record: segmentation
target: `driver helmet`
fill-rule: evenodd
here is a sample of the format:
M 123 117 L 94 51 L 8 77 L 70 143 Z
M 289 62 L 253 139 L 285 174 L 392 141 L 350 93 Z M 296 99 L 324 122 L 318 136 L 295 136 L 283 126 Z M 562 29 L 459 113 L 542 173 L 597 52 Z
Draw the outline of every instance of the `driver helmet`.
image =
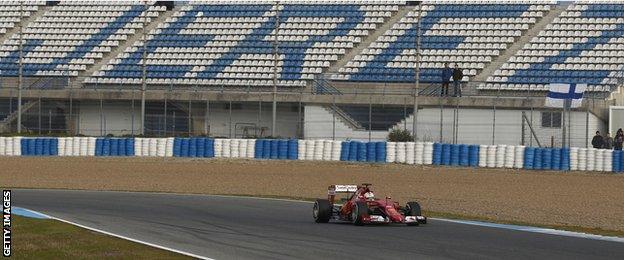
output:
M 374 200 L 375 198 L 374 193 L 371 191 L 369 191 L 364 194 L 365 199 L 371 201 L 369 200 Z

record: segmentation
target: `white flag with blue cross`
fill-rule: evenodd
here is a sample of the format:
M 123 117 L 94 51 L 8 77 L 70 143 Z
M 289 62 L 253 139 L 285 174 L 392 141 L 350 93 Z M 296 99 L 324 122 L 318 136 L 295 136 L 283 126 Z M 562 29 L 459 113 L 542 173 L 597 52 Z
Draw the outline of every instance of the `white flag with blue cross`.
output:
M 569 100 L 570 108 L 576 108 L 581 106 L 583 98 L 583 94 L 587 88 L 587 84 L 573 84 L 555 83 L 551 83 L 550 86 L 548 94 L 547 94 L 545 106 L 550 107 L 563 108 L 566 102 L 564 101 Z

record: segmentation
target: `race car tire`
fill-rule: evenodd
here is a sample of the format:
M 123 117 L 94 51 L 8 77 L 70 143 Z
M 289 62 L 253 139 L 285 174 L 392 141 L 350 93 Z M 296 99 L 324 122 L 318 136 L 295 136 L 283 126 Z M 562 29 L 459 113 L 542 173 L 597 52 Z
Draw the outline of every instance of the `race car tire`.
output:
M 331 205 L 329 201 L 325 199 L 317 199 L 315 202 L 313 209 L 313 216 L 315 220 L 316 223 L 328 223 L 331 217 L 332 211 Z
M 364 221 L 363 218 L 368 215 L 368 211 L 369 211 L 368 205 L 364 202 L 356 202 L 356 203 L 353 208 L 351 217 L 352 219 L 352 223 L 355 225 L 360 226 L 364 225 Z
M 407 202 L 405 209 L 405 215 L 408 216 L 422 216 L 421 208 L 418 202 Z M 420 221 L 412 223 L 406 224 L 408 225 L 413 226 L 417 226 L 420 224 L 418 223 L 426 224 L 426 218 L 424 221 Z

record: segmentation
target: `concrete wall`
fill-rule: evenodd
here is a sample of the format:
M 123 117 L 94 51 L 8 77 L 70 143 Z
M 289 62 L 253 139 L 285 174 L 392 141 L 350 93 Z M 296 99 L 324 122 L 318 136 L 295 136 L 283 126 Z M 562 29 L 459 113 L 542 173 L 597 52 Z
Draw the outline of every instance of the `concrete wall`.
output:
M 100 136 L 110 134 L 117 136 L 122 135 L 129 135 L 133 133 L 132 129 L 134 128 L 134 134 L 138 134 L 140 126 L 140 107 L 135 103 L 134 116 L 134 120 L 132 120 L 133 116 L 133 110 L 130 102 L 116 101 L 105 101 L 102 105 L 102 109 L 100 109 L 100 103 L 96 101 L 81 101 L 78 107 L 78 118 L 77 118 L 79 134 L 91 136 Z
M 524 111 L 530 121 L 542 146 L 550 146 L 552 136 L 555 146 L 561 146 L 562 129 L 542 127 L 541 120 L 541 110 L 534 110 L 531 117 L 531 110 L 496 110 L 496 116 L 491 109 L 474 109 L 464 108 L 459 110 L 458 119 L 458 143 L 475 144 L 491 144 L 494 138 L 494 144 L 510 144 L 517 145 L 522 143 L 522 111 Z M 368 140 L 369 136 L 369 131 L 354 131 L 339 119 L 335 119 L 335 128 L 333 121 L 333 114 L 321 106 L 306 106 L 305 113 L 305 126 L 304 130 L 306 139 L 317 139 L 321 138 L 341 140 L 349 139 Z M 440 142 L 440 108 L 425 108 L 419 110 L 417 128 L 419 140 Z M 570 137 L 572 146 L 585 147 L 586 143 L 586 113 L 582 111 L 572 111 L 570 125 Z M 453 109 L 443 109 L 442 120 L 442 142 L 452 142 L 453 130 Z M 606 127 L 605 123 L 590 113 L 588 122 L 589 128 L 589 139 L 596 130 L 604 131 Z M 529 126 L 525 123 L 525 145 L 537 146 L 537 142 L 531 136 Z M 385 140 L 389 131 L 370 131 L 371 140 Z M 407 118 L 405 122 L 398 123 L 394 128 L 403 128 L 405 124 L 408 130 L 412 130 L 413 115 Z M 497 122 L 493 127 L 494 117 Z M 494 137 L 493 131 L 495 127 Z
M 254 135 L 264 137 L 271 135 L 272 117 L 272 103 L 263 102 L 261 107 L 258 102 L 237 103 L 243 105 L 238 109 L 233 109 L 231 115 L 224 102 L 211 102 L 210 107 L 206 115 L 206 104 L 195 104 L 193 110 L 193 128 L 198 133 L 203 133 L 206 126 L 209 126 L 209 131 L 211 136 L 238 138 L 245 135 L 245 128 L 247 135 Z M 297 104 L 289 103 L 278 103 L 277 110 L 276 135 L 280 137 L 289 138 L 297 137 L 298 129 L 298 115 Z M 233 102 L 232 108 L 236 108 L 236 102 Z

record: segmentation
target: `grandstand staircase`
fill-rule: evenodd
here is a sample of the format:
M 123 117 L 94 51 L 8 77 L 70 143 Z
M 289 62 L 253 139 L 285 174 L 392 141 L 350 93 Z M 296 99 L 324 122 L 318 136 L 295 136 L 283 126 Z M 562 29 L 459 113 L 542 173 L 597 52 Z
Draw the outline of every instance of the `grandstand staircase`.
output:
M 36 20 L 44 15 L 50 7 L 46 6 L 38 6 L 38 10 L 35 12 L 31 13 L 31 15 L 27 17 L 23 17 L 20 21 L 18 25 L 17 23 L 14 27 L 7 31 L 4 35 L 0 36 L 0 43 L 4 43 L 5 41 L 9 39 L 15 34 L 19 34 L 20 26 L 20 25 L 25 28 L 29 24 L 32 22 L 36 21 Z
M 143 32 L 144 31 L 148 33 L 157 28 L 160 24 L 165 22 L 169 18 L 180 9 L 180 5 L 176 5 L 174 9 L 168 10 L 161 14 L 156 18 L 149 22 L 145 28 L 137 30 L 133 36 L 129 36 L 127 40 L 120 43 L 120 45 L 112 49 L 111 52 L 106 55 L 100 60 L 83 72 L 81 72 L 80 78 L 84 78 L 91 77 L 93 73 L 100 70 L 105 65 L 109 64 L 110 60 L 115 59 L 128 48 L 133 46 L 135 42 L 142 40 Z M 79 88 L 82 84 L 84 80 L 75 80 L 70 87 L 75 88 Z
M 399 6 L 399 10 L 394 14 L 378 28 L 372 31 L 372 33 L 366 37 L 355 47 L 350 50 L 342 57 L 331 66 L 326 72 L 331 74 L 338 72 L 339 68 L 344 67 L 347 63 L 355 58 L 355 56 L 359 54 L 372 43 L 380 37 L 402 18 L 406 16 L 409 11 L 413 10 L 414 7 Z
M 540 31 L 544 30 L 547 25 L 553 22 L 555 18 L 560 16 L 561 13 L 567 9 L 568 5 L 566 4 L 556 4 L 551 6 L 551 10 L 539 20 L 522 36 L 515 43 L 510 46 L 491 62 L 479 73 L 470 81 L 475 82 L 484 82 L 498 69 L 513 56 L 525 46 L 525 44 L 529 43 L 531 39 L 538 35 Z
M 9 114 L 1 121 L 0 122 L 0 133 L 4 132 L 8 132 L 11 131 L 10 127 L 13 122 L 17 120 L 18 114 L 17 107 L 14 111 Z M 40 103 L 39 102 L 38 100 L 31 100 L 33 101 L 28 101 L 24 104 L 22 106 L 22 115 L 23 115 L 28 112 L 28 111 Z
M 340 108 L 338 106 L 332 105 L 328 105 L 330 106 L 325 106 L 324 109 L 333 115 L 337 119 L 342 122 L 350 128 L 350 129 L 355 130 L 359 130 L 361 131 L 366 130 L 365 128 L 350 116 Z

